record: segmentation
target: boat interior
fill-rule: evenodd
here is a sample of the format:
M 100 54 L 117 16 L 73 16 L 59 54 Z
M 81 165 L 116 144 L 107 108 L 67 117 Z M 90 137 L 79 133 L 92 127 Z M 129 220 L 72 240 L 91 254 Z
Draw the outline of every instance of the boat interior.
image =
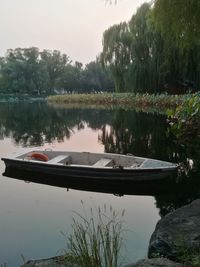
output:
M 145 160 L 146 159 L 135 157 L 132 155 L 123 155 L 117 154 L 101 153 L 81 152 L 47 151 L 34 151 L 20 155 L 15 158 L 25 160 L 41 161 L 45 161 L 45 163 L 50 164 L 62 165 L 79 166 L 87 166 L 97 168 L 106 168 L 104 167 L 112 168 L 136 168 L 140 167 Z M 47 160 L 42 160 L 41 158 L 37 157 L 33 157 L 34 153 L 37 154 L 45 155 L 46 158 L 47 156 Z

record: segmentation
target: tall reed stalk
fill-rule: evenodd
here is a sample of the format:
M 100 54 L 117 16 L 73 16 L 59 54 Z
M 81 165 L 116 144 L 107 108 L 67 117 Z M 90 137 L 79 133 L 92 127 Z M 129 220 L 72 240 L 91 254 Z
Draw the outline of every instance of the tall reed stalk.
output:
M 120 266 L 120 252 L 122 245 L 123 240 L 122 235 L 122 226 L 124 222 L 123 220 L 124 214 L 124 210 L 120 213 L 116 213 L 110 205 L 109 210 L 105 204 L 102 210 L 100 207 L 94 209 L 90 208 L 89 217 L 86 213 L 83 215 L 76 213 L 77 218 L 73 218 L 72 229 L 72 234 L 68 238 L 68 248 L 67 259 L 69 262 L 69 259 L 74 262 L 79 266 L 84 267 L 116 267 Z

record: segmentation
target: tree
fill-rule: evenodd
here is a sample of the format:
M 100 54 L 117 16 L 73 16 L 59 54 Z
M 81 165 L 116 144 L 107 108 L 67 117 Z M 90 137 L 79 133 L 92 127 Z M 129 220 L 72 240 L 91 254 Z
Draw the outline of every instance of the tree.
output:
M 59 87 L 60 87 L 67 91 L 72 92 L 82 92 L 83 88 L 83 84 L 82 80 L 83 76 L 83 65 L 81 62 L 77 62 L 77 60 L 73 65 L 71 64 L 66 65 L 64 69 L 63 68 L 63 72 L 60 77 L 59 75 L 58 83 Z
M 127 72 L 128 66 L 130 62 L 130 37 L 128 33 L 129 31 L 127 23 L 123 22 L 125 23 L 121 23 L 118 25 L 114 25 L 104 32 L 103 37 L 103 50 L 100 56 L 100 60 L 104 68 L 108 70 L 110 72 L 111 76 L 113 79 L 115 84 L 115 88 L 117 92 L 121 92 L 125 91 L 125 76 Z
M 103 69 L 100 63 L 97 58 L 97 61 L 90 62 L 90 63 L 86 65 L 83 75 L 84 75 L 84 84 L 87 89 L 87 90 L 92 91 L 98 91 L 96 92 L 103 91 L 110 91 L 114 89 L 114 85 L 113 83 L 106 72 Z
M 200 1 L 196 0 L 155 0 L 153 12 L 156 25 L 157 29 L 161 31 L 164 36 L 170 40 L 174 41 L 175 40 L 177 44 L 181 47 L 186 47 L 190 46 L 194 44 L 199 44 L 200 36 L 200 27 L 199 29 L 200 21 L 200 15 L 199 17 L 200 9 Z
M 198 26 L 200 18 L 195 10 L 193 17 L 193 11 L 195 8 L 199 10 L 200 2 L 198 1 L 173 0 L 155 0 L 155 5 L 146 3 L 142 5 L 132 17 L 128 24 L 121 24 L 110 27 L 103 35 L 103 51 L 101 54 L 101 61 L 105 69 L 109 72 L 115 83 L 116 90 L 120 92 L 124 91 L 145 92 L 155 92 L 167 91 L 171 93 L 185 93 L 188 89 L 197 90 L 200 86 L 200 67 L 199 63 L 200 57 L 200 30 Z
M 38 48 L 32 47 L 30 48 L 23 48 L 9 49 L 5 57 L 0 59 L 0 86 L 5 92 L 9 93 L 24 93 L 31 94 L 52 93 L 53 89 L 57 88 L 58 84 L 57 84 L 64 71 L 66 66 L 70 64 L 69 57 L 65 54 L 61 54 L 59 51 L 55 50 L 54 51 L 44 50 L 41 53 Z
M 0 92 L 22 94 L 40 94 L 44 93 L 49 94 L 53 94 L 55 89 L 59 90 L 63 90 L 71 92 L 90 92 L 95 90 L 98 91 L 103 90 L 102 88 L 112 89 L 113 85 L 108 76 L 102 68 L 98 60 L 89 64 L 84 68 L 82 62 L 76 62 L 72 64 L 67 55 L 55 50 L 54 51 L 44 50 L 40 52 L 38 48 L 33 47 L 29 48 L 23 48 L 9 49 L 5 57 L 0 58 Z
M 57 50 L 49 51 L 51 50 L 42 50 L 44 51 L 40 52 L 41 61 L 40 62 L 43 67 L 46 68 L 49 76 L 49 88 L 52 93 L 57 86 L 57 82 L 59 78 L 64 72 L 67 65 L 70 64 L 70 60 L 68 56 L 65 54 L 61 54 L 61 52 Z
M 154 46 L 156 38 L 151 24 L 150 15 L 151 13 L 150 4 L 145 3 L 138 9 L 136 14 L 132 16 L 131 21 L 130 19 L 129 25 L 131 37 L 130 52 L 131 58 L 127 80 L 129 84 L 128 85 L 129 90 L 138 91 L 142 92 L 156 90 L 156 78 L 155 67 L 157 62 L 154 61 Z
M 200 7 L 200 2 L 195 0 L 155 0 L 155 4 L 152 12 L 155 29 L 161 34 L 163 42 L 163 62 L 161 65 L 161 69 L 163 81 L 167 86 L 167 90 L 173 92 L 184 92 L 188 89 L 198 90 L 200 83 L 200 76 L 199 78 L 200 67 L 198 63 L 200 58 L 200 31 L 199 27 L 200 19 L 199 15 Z
M 34 47 L 29 48 L 23 48 L 11 49 L 7 51 L 7 55 L 1 63 L 1 75 L 4 82 L 3 83 L 4 91 L 12 93 L 21 93 L 36 94 L 40 94 L 43 90 L 47 90 L 48 76 L 47 72 L 39 62 L 39 49 Z

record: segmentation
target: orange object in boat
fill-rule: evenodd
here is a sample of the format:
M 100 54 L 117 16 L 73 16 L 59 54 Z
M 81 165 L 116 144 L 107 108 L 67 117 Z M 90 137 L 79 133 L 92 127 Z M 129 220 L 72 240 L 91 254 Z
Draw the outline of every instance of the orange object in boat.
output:
M 46 162 L 49 160 L 48 156 L 42 153 L 36 152 L 34 152 L 30 155 L 31 159 L 34 159 Z

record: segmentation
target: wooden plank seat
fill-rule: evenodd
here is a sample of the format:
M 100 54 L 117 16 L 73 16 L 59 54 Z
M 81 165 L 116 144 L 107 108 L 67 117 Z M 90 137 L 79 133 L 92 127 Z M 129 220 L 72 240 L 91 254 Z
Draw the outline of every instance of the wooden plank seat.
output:
M 101 167 L 112 166 L 113 164 L 113 160 L 109 158 L 103 158 L 99 159 L 95 164 L 94 162 L 93 167 Z
M 66 165 L 70 164 L 70 156 L 68 155 L 59 155 L 49 160 L 47 163 L 54 164 L 58 164 L 58 163 L 62 164 L 66 164 Z

